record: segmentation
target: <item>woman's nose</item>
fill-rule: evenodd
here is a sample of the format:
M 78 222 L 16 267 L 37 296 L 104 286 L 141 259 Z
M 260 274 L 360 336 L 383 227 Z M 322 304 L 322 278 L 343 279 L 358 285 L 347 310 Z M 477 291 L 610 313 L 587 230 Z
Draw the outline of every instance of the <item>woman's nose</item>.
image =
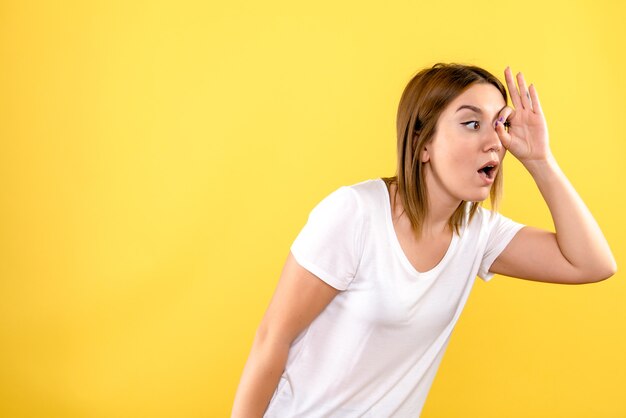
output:
M 493 151 L 498 152 L 502 149 L 502 144 L 498 135 L 494 127 L 493 131 L 491 131 L 486 135 L 485 144 L 485 152 L 489 152 Z

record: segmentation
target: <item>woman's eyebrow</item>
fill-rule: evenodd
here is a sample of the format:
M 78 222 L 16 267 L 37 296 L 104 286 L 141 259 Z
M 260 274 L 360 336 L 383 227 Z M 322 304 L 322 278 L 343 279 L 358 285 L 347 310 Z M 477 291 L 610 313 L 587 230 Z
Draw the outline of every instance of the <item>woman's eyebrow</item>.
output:
M 481 114 L 483 113 L 481 109 L 478 107 L 471 105 L 461 105 L 456 111 L 455 113 L 463 109 L 469 109 L 475 112 L 476 113 Z M 498 113 L 502 111 L 506 106 L 506 105 L 498 112 Z
M 461 105 L 456 111 L 455 113 L 465 108 L 469 109 L 477 113 L 482 114 L 482 110 L 479 108 L 475 106 L 469 105 Z

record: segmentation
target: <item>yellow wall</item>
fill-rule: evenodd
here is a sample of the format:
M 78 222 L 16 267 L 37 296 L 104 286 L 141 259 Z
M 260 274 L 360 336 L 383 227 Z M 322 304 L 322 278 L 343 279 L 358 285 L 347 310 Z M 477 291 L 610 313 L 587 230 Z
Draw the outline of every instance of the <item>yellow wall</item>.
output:
M 499 76 L 507 64 L 537 86 L 548 121 L 554 154 L 606 233 L 622 271 L 606 282 L 581 286 L 548 285 L 500 277 L 488 283 L 478 282 L 456 329 L 423 412 L 423 417 L 626 417 L 623 390 L 626 386 L 626 285 L 624 281 L 626 234 L 623 218 L 626 159 L 624 128 L 626 9 L 614 1 L 438 2 L 287 1 L 249 2 L 59 1 L 51 2 L 3 1 L 0 10 L 0 417 L 226 417 L 256 328 L 268 303 L 291 244 L 315 204 L 339 186 L 395 173 L 395 111 L 402 89 L 415 70 L 442 60 L 482 65 Z M 507 159 L 503 214 L 525 223 L 551 229 L 550 216 L 529 176 L 511 155 Z

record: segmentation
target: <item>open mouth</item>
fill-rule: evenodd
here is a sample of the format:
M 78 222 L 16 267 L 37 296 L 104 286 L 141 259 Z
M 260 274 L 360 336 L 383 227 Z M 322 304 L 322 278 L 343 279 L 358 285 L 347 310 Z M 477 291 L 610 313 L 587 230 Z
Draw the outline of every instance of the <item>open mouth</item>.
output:
M 497 162 L 489 162 L 479 169 L 478 172 L 481 176 L 487 179 L 492 180 L 495 178 L 495 175 L 497 171 L 496 166 L 497 168 Z

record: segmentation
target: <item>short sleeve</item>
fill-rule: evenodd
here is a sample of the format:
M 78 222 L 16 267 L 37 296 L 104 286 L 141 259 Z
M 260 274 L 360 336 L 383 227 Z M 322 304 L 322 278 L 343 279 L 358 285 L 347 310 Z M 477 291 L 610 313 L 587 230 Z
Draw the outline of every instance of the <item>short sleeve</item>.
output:
M 326 197 L 315 206 L 309 214 L 307 222 L 297 236 L 290 249 L 297 262 L 303 267 L 331 286 L 339 290 L 346 290 L 350 284 L 356 273 L 362 253 L 364 212 L 356 191 L 347 186 L 342 186 Z
M 489 269 L 495 260 L 510 242 L 519 230 L 525 226 L 506 217 L 496 212 L 487 211 L 486 220 L 488 233 L 486 245 L 481 264 L 477 275 L 486 282 L 490 280 L 496 274 L 489 271 Z

